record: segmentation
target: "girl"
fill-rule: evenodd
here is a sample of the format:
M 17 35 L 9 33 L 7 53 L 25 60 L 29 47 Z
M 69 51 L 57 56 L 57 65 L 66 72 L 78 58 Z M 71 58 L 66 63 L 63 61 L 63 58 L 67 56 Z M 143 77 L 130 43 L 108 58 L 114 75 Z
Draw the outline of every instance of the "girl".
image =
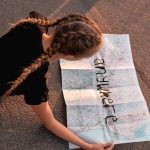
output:
M 68 16 L 51 20 L 48 20 L 43 16 L 39 13 L 32 11 L 27 18 L 19 20 L 15 25 L 14 23 L 7 33 L 0 38 L 0 49 L 1 53 L 0 57 L 0 65 L 1 69 L 0 78 L 0 102 L 2 103 L 7 97 L 12 95 L 23 94 L 26 103 L 31 106 L 31 107 L 46 128 L 58 136 L 79 146 L 86 150 L 93 150 L 112 149 L 114 145 L 111 143 L 106 144 L 98 143 L 89 144 L 78 137 L 70 130 L 63 125 L 54 118 L 52 111 L 48 103 L 48 89 L 46 85 L 46 80 L 45 75 L 48 69 L 49 64 L 60 59 L 73 60 L 77 60 L 91 56 L 98 51 L 101 46 L 102 40 L 102 36 L 101 31 L 98 27 L 94 21 L 84 15 L 78 14 L 69 14 Z M 48 30 L 48 27 L 55 27 L 54 32 L 50 35 L 47 34 Z M 3 64 L 8 59 L 8 63 Z

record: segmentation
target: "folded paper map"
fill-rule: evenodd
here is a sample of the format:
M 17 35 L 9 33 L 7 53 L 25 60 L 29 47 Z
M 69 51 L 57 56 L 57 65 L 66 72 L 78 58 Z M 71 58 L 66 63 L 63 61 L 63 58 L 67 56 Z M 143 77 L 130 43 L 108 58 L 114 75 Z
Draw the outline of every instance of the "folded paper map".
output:
M 100 142 L 105 143 L 112 141 L 116 144 L 125 143 L 137 142 L 142 141 L 150 141 L 150 116 L 149 111 L 147 107 L 146 101 L 141 91 L 133 61 L 130 43 L 129 34 L 102 34 L 102 47 L 98 50 L 96 54 L 88 58 L 80 60 L 75 61 L 71 61 L 60 59 L 60 63 L 62 79 L 62 88 L 65 102 L 66 106 L 67 120 L 67 127 L 78 136 L 89 143 L 96 143 Z M 80 147 L 70 142 L 69 143 L 69 148 L 72 149 L 78 148 Z

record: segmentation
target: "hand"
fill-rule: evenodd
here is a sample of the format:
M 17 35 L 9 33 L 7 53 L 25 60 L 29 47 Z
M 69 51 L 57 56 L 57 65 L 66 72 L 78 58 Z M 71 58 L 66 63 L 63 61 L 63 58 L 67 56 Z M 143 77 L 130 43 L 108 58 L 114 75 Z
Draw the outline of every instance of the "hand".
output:
M 105 144 L 101 143 L 97 143 L 95 144 L 91 144 L 91 148 L 88 150 L 112 150 L 114 146 L 114 144 L 112 143 L 107 143 Z

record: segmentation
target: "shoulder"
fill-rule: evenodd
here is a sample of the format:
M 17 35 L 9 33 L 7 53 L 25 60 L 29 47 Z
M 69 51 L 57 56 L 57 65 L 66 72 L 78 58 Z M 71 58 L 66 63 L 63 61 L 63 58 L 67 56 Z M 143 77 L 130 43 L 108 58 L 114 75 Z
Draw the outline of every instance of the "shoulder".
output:
M 25 22 L 17 26 L 17 28 L 25 30 L 30 30 L 39 32 L 43 33 L 47 33 L 48 31 L 48 27 L 40 25 L 37 23 L 27 22 Z M 25 18 L 26 19 L 29 17 Z M 32 16 L 31 18 L 33 18 Z
M 33 35 L 37 36 L 39 35 L 40 37 L 42 33 L 40 29 L 36 24 L 28 23 L 24 23 L 20 25 L 17 25 L 17 26 L 10 28 L 2 37 L 1 35 L 0 42 L 0 43 L 5 41 L 9 41 L 9 40 L 13 39 L 14 42 L 16 38 L 17 41 L 18 40 L 26 36 L 29 37 Z
M 38 32 L 42 33 L 38 25 L 28 22 L 25 22 L 25 23 L 18 25 L 13 29 L 10 31 L 14 32 L 17 31 L 22 32 L 26 31 L 26 32 L 30 31 L 28 32 Z

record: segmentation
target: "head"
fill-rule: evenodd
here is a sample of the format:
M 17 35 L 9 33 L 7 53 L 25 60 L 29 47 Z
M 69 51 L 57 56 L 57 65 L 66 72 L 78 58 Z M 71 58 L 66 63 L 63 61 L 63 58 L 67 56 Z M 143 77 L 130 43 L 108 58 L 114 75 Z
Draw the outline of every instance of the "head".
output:
M 97 28 L 96 24 L 93 24 L 93 27 L 89 22 L 89 24 L 83 21 L 76 21 L 72 22 L 60 25 L 56 28 L 52 36 L 51 47 L 48 49 L 52 49 L 53 47 L 53 46 L 57 45 L 57 53 L 60 57 L 57 58 L 62 58 L 68 60 L 78 60 L 83 58 L 87 58 L 91 56 L 97 52 L 100 48 L 102 43 L 101 40 L 102 34 L 101 36 L 101 31 Z
M 56 56 L 56 58 L 62 58 L 68 60 L 78 60 L 84 58 L 90 57 L 98 51 L 102 44 L 102 34 L 100 29 L 94 21 L 88 17 L 87 16 L 78 13 L 74 14 L 71 14 L 65 17 L 48 20 L 31 18 L 22 19 L 20 20 L 9 29 L 12 30 L 18 26 L 27 23 L 37 24 L 37 25 L 49 27 L 55 27 L 54 31 L 52 35 L 50 46 L 47 49 L 41 56 L 32 62 L 28 67 L 23 69 L 22 74 L 14 81 L 10 82 L 8 82 L 12 84 L 9 90 L 4 93 L 3 98 L 5 98 L 28 77 L 29 74 L 33 72 L 40 67 L 53 56 Z

